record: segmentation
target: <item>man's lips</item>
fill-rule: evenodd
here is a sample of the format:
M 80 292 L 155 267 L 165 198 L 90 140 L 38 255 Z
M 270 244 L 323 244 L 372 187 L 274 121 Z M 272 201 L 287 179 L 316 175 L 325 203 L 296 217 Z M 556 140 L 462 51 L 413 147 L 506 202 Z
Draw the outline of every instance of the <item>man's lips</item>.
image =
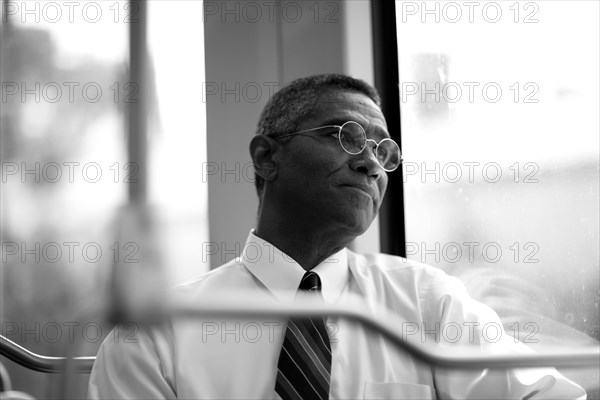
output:
M 374 202 L 376 198 L 376 195 L 371 187 L 365 185 L 355 184 L 343 184 L 345 185 L 340 185 L 341 187 L 369 196 Z

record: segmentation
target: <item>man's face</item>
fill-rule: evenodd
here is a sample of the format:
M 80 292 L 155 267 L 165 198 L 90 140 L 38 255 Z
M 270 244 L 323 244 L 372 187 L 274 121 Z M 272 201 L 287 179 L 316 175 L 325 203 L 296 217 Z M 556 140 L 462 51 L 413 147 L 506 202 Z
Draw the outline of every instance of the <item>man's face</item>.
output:
M 280 150 L 278 174 L 273 184 L 279 201 L 283 202 L 286 212 L 294 212 L 296 217 L 306 218 L 317 224 L 338 229 L 349 235 L 360 235 L 368 228 L 377 214 L 387 186 L 388 179 L 387 174 L 379 165 L 372 150 L 372 141 L 359 155 L 352 155 L 345 152 L 340 145 L 334 128 L 317 130 L 306 134 L 293 136 Z M 343 92 L 323 97 L 315 113 L 302 123 L 299 130 L 309 129 L 326 125 L 341 125 L 348 121 L 358 122 L 365 130 L 368 138 L 373 139 L 377 142 L 389 136 L 385 119 L 379 107 L 367 96 L 354 92 Z

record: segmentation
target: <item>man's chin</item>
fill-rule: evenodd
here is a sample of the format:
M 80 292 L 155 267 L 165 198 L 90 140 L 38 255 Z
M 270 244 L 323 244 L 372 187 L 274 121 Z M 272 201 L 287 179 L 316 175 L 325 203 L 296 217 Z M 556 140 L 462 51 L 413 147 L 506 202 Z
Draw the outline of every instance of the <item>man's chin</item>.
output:
M 343 224 L 351 235 L 355 236 L 359 236 L 366 232 L 372 223 L 374 218 L 369 215 L 361 214 L 353 214 L 344 219 Z

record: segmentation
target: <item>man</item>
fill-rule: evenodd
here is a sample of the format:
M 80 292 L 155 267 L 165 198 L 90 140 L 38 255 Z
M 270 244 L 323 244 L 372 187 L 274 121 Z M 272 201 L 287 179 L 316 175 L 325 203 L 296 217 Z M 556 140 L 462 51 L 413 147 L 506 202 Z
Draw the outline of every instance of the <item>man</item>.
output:
M 260 201 L 257 222 L 240 257 L 200 277 L 197 281 L 175 289 L 179 295 L 199 301 L 227 289 L 288 302 L 311 291 L 328 303 L 341 303 L 356 295 L 372 310 L 389 309 L 408 326 L 426 331 L 412 339 L 445 343 L 470 343 L 476 348 L 515 352 L 526 351 L 503 332 L 498 317 L 491 309 L 471 299 L 459 281 L 434 268 L 384 254 L 358 255 L 345 248 L 354 238 L 365 232 L 377 214 L 387 186 L 388 172 L 397 168 L 401 161 L 398 147 L 390 138 L 375 90 L 363 81 L 340 75 L 320 75 L 296 80 L 274 95 L 261 115 L 256 136 L 251 140 L 250 149 Z M 137 343 L 123 343 L 110 334 L 98 354 L 88 391 L 91 398 L 330 398 L 335 399 L 378 398 L 408 399 L 459 398 L 585 398 L 585 391 L 552 369 L 495 371 L 450 371 L 431 368 L 401 351 L 383 337 L 356 323 L 342 318 L 266 320 L 171 322 L 168 328 L 139 331 Z M 472 332 L 450 338 L 439 333 L 447 326 L 471 326 Z M 487 341 L 482 326 L 496 325 L 502 338 Z M 262 331 L 260 335 L 249 335 L 243 331 L 248 326 Z

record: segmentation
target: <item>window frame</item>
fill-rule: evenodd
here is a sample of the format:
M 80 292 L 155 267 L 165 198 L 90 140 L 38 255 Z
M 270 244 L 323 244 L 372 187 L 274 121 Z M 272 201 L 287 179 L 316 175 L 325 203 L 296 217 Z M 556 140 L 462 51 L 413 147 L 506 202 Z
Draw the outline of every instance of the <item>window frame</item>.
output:
M 386 119 L 391 138 L 398 143 L 403 154 L 401 136 L 401 117 L 400 102 L 398 90 L 399 86 L 398 47 L 397 36 L 395 1 L 381 1 L 371 0 L 371 12 L 373 40 L 374 83 L 381 97 L 381 108 Z M 406 257 L 406 239 L 403 176 L 403 169 L 399 168 L 395 171 L 388 174 L 389 178 L 386 194 L 380 208 L 380 240 L 381 252 Z

